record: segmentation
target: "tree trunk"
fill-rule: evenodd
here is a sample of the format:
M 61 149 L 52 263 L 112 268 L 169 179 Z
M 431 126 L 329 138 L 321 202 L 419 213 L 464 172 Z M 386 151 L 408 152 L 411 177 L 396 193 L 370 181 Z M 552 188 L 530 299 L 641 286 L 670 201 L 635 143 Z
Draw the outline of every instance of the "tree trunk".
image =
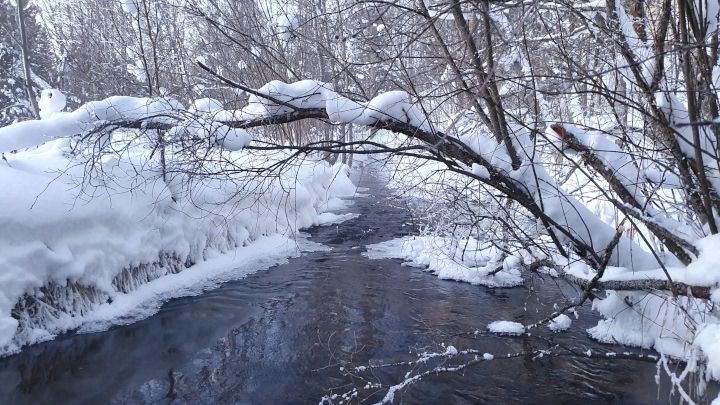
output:
M 17 0 L 17 13 L 18 27 L 20 35 L 21 50 L 24 74 L 25 90 L 35 118 L 39 118 L 39 110 L 36 97 L 34 93 L 32 81 L 29 57 L 29 47 L 26 34 L 24 10 L 25 6 L 25 0 Z

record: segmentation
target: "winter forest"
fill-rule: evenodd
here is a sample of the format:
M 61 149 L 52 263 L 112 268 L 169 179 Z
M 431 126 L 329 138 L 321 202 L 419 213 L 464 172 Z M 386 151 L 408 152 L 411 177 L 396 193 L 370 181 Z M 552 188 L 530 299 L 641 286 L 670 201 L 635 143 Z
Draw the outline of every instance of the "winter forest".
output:
M 0 0 L 0 403 L 576 403 L 720 403 L 720 265 L 720 2 L 709 0 Z

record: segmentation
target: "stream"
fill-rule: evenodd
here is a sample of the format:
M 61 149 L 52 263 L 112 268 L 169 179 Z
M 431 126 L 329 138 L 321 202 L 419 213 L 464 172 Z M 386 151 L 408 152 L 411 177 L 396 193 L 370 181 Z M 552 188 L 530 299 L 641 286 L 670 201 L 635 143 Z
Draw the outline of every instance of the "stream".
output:
M 165 303 L 157 314 L 132 324 L 97 333 L 69 334 L 24 349 L 21 353 L 0 360 L 0 404 L 40 404 L 251 403 L 262 404 L 319 403 L 324 396 L 364 387 L 367 382 L 341 371 L 357 366 L 412 360 L 423 350 L 443 351 L 442 344 L 501 355 L 543 345 L 531 338 L 475 335 L 466 333 L 484 329 L 489 322 L 501 319 L 529 323 L 543 318 L 562 297 L 576 291 L 554 279 L 534 277 L 523 287 L 496 289 L 443 280 L 422 269 L 403 266 L 399 260 L 370 260 L 362 255 L 365 246 L 412 233 L 409 214 L 375 177 L 366 172 L 355 183 L 368 189 L 347 211 L 361 215 L 343 223 L 309 229 L 310 240 L 333 248 L 328 251 L 311 252 L 288 262 L 226 284 L 198 296 L 175 299 Z M 667 382 L 655 383 L 656 364 L 625 360 L 602 360 L 574 357 L 533 359 L 523 357 L 482 362 L 460 373 L 435 374 L 395 394 L 396 403 L 603 403 L 676 403 L 677 397 L 670 398 Z M 584 330 L 597 322 L 598 317 L 585 306 L 569 331 L 554 336 L 545 329 L 544 336 L 587 350 L 621 351 L 630 349 L 600 344 L 589 339 Z M 384 367 L 363 375 L 385 386 L 398 383 L 410 368 Z M 377 402 L 384 394 L 383 390 L 362 390 L 352 401 Z

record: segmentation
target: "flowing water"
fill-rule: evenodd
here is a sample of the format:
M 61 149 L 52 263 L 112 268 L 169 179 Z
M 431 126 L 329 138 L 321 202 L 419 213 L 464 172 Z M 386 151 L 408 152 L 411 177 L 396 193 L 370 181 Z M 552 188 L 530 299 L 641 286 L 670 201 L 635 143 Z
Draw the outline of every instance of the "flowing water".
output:
M 366 196 L 356 198 L 350 210 L 362 215 L 341 224 L 310 229 L 311 240 L 333 248 L 328 251 L 311 253 L 200 295 L 168 301 L 156 315 L 138 322 L 99 333 L 71 334 L 26 349 L 17 355 L 0 360 L 0 404 L 115 403 L 318 403 L 323 396 L 364 387 L 368 381 L 387 385 L 398 383 L 410 368 L 402 366 L 379 368 L 354 376 L 344 372 L 358 366 L 416 359 L 418 350 L 442 350 L 441 344 L 499 354 L 542 348 L 546 343 L 541 338 L 488 336 L 467 334 L 499 319 L 530 322 L 543 318 L 565 294 L 573 294 L 572 289 L 551 279 L 532 279 L 525 287 L 494 289 L 442 280 L 421 269 L 403 266 L 396 260 L 370 260 L 361 255 L 366 245 L 410 234 L 409 213 L 368 173 L 359 179 L 360 186 L 370 188 Z M 677 402 L 677 397 L 670 398 L 666 382 L 655 384 L 655 364 L 625 360 L 599 360 L 577 357 L 562 357 L 498 359 L 478 364 L 461 373 L 434 374 L 394 396 L 398 403 L 636 403 Z M 591 311 L 583 309 L 569 332 L 553 336 L 546 332 L 545 338 L 594 351 L 628 350 L 592 342 L 583 331 L 598 321 Z M 378 389 L 365 389 L 352 400 L 374 402 L 382 398 Z

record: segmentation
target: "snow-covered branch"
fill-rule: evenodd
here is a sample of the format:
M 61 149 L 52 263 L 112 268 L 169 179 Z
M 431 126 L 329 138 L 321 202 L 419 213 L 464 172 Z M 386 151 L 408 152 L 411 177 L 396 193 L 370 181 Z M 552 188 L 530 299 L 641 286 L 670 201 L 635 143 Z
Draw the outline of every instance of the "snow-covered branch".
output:
M 548 232 L 559 241 L 567 242 L 594 267 L 600 268 L 604 257 L 608 257 L 609 265 L 638 271 L 656 268 L 658 259 L 625 236 L 620 238 L 612 254 L 604 251 L 616 235 L 615 229 L 590 212 L 581 202 L 564 191 L 538 163 L 527 157 L 516 171 L 508 164 L 510 158 L 501 158 L 502 150 L 495 141 L 480 135 L 460 139 L 435 129 L 407 93 L 398 91 L 383 93 L 368 101 L 356 101 L 337 93 L 330 84 L 309 80 L 293 83 L 271 82 L 255 90 L 251 89 L 247 106 L 240 110 L 222 110 L 215 108 L 184 108 L 172 100 L 156 99 L 114 98 L 88 104 L 71 113 L 57 115 L 47 120 L 28 121 L 0 129 L 0 151 L 19 149 L 51 139 L 80 134 L 97 125 L 112 125 L 117 127 L 167 130 L 177 136 L 189 131 L 196 135 L 220 139 L 231 130 L 308 119 L 318 119 L 340 124 L 349 124 L 387 130 L 419 140 L 443 157 L 451 168 L 494 188 L 517 202 L 545 224 Z M 526 157 L 534 155 L 524 133 L 516 132 L 516 145 Z M 222 143 L 223 147 L 237 150 L 247 145 L 251 137 L 243 132 L 240 141 Z M 222 81 L 248 91 L 247 86 L 239 85 L 228 79 Z M 32 137 L 22 139 L 20 134 L 33 133 Z
M 616 203 L 615 206 L 625 214 L 642 221 L 653 234 L 664 243 L 673 254 L 686 265 L 690 263 L 692 259 L 691 254 L 696 257 L 699 251 L 689 242 L 662 224 L 674 222 L 653 209 L 646 200 L 642 187 L 645 176 L 642 176 L 629 154 L 622 150 L 612 141 L 599 134 L 589 134 L 577 128 L 567 125 L 554 124 L 550 127 L 562 141 L 563 146 L 580 153 L 586 163 L 605 179 L 622 203 Z

